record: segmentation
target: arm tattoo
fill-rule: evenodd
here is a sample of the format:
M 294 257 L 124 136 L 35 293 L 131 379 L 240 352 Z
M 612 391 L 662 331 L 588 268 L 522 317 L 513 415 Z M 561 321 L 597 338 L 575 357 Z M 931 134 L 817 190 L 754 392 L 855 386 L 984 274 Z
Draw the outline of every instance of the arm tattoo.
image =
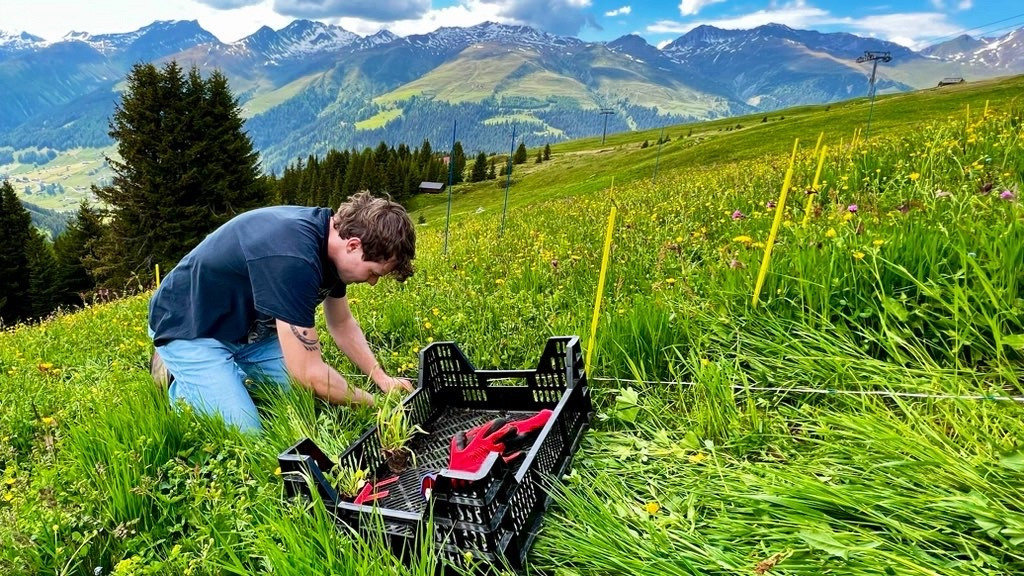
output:
M 295 326 L 291 326 L 291 331 L 302 344 L 307 351 L 315 351 L 319 350 L 319 342 L 315 331 L 312 332 L 312 336 L 308 335 L 309 332 L 306 328 L 301 330 Z

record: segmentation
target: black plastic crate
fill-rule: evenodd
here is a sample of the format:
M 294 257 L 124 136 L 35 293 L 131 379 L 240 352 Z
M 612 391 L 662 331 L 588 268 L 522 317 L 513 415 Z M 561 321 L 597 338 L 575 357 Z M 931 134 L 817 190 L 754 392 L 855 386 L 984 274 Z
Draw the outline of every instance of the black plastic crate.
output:
M 559 480 L 566 471 L 594 412 L 583 368 L 578 336 L 549 338 L 535 370 L 477 370 L 453 342 L 436 342 L 420 351 L 418 387 L 403 401 L 411 424 L 417 424 L 430 434 L 417 434 L 409 444 L 415 455 L 415 464 L 399 475 L 399 480 L 387 486 L 388 496 L 362 506 L 342 499 L 323 474 L 335 465 L 309 438 L 300 441 L 279 455 L 286 496 L 310 496 L 313 487 L 340 522 L 362 530 L 385 530 L 396 553 L 410 548 L 421 536 L 433 509 L 433 540 L 453 560 L 467 552 L 490 563 L 506 562 L 514 567 L 521 567 L 551 500 L 544 487 L 550 479 Z M 509 465 L 493 452 L 476 475 L 446 471 L 452 435 L 498 417 L 524 418 L 546 408 L 554 412 L 525 457 Z M 374 481 L 395 475 L 387 468 L 374 425 L 340 456 L 341 465 L 367 470 Z M 420 493 L 421 478 L 428 473 L 437 473 L 429 504 Z

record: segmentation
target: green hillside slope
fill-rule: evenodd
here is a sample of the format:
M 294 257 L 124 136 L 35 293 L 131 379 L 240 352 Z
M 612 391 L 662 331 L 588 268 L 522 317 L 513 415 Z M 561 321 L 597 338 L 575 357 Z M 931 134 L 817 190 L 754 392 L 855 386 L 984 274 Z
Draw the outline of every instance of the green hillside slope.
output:
M 558 145 L 550 162 L 517 166 L 507 217 L 500 215 L 505 192 L 495 184 L 456 187 L 450 227 L 443 195 L 420 201 L 416 273 L 406 284 L 352 285 L 347 297 L 381 363 L 390 374 L 417 376 L 417 351 L 434 341 L 456 341 L 478 368 L 532 368 L 550 335 L 579 334 L 591 359 L 586 378 L 597 410 L 567 475 L 551 479 L 552 505 L 528 557 L 530 573 L 559 575 L 794 574 L 993 576 L 1024 573 L 1020 488 L 1024 465 L 1024 268 L 1024 133 L 1021 129 L 1022 78 L 878 99 L 869 140 L 865 138 L 866 103 L 788 110 L 777 116 L 673 127 L 658 159 L 654 131 Z M 308 436 L 334 458 L 376 420 L 373 409 L 325 406 L 295 385 L 289 394 L 260 393 L 264 434 L 249 437 L 189 410 L 174 411 L 148 376 L 147 292 L 0 331 L 0 574 L 436 574 L 441 560 L 430 538 L 395 556 L 375 524 L 360 533 L 341 528 L 319 501 L 284 501 L 277 454 Z M 450 572 L 508 574 L 467 549 Z M 329 344 L 325 355 L 357 387 L 368 382 Z M 606 275 L 600 272 L 611 206 L 616 208 Z M 759 271 L 770 248 L 771 259 L 755 302 Z M 793 176 L 784 203 L 779 198 L 786 172 Z M 600 278 L 606 277 L 600 309 L 594 309 Z M 330 341 L 322 316 L 316 326 L 322 341 Z M 821 158 L 817 192 L 807 195 Z

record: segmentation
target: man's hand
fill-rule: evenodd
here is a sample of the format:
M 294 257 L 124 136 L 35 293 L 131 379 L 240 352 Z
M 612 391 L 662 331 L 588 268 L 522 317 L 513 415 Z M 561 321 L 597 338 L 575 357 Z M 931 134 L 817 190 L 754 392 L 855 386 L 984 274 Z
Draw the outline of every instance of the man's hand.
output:
M 393 377 L 386 374 L 383 370 L 379 368 L 375 370 L 374 380 L 378 387 L 386 394 L 397 389 L 402 389 L 408 392 L 412 391 L 413 387 L 412 383 L 409 379 Z

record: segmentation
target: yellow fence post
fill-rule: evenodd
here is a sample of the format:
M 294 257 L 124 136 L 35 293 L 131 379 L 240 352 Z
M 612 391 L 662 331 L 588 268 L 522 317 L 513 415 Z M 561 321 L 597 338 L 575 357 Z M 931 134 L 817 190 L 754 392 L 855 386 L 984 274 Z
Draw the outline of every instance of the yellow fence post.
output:
M 156 288 L 159 288 L 161 279 L 160 272 L 160 268 L 159 264 L 155 264 L 155 278 Z
M 822 147 L 815 175 L 811 188 L 813 192 L 809 193 L 805 207 L 805 211 L 801 226 L 805 227 L 809 220 L 810 212 L 814 197 L 818 192 L 819 180 L 827 150 L 827 145 Z
M 756 307 L 759 302 L 759 296 L 767 271 L 775 239 L 783 217 L 788 190 L 792 179 L 797 147 L 799 139 L 795 139 L 790 162 L 784 178 L 784 181 L 776 207 L 776 211 L 769 237 L 766 243 L 765 251 L 752 298 L 752 304 Z
M 613 203 L 609 216 L 603 251 L 602 262 L 599 278 L 590 330 L 590 335 L 585 362 L 585 373 L 590 375 L 591 362 L 595 345 L 596 333 L 607 270 L 616 214 L 616 208 Z

